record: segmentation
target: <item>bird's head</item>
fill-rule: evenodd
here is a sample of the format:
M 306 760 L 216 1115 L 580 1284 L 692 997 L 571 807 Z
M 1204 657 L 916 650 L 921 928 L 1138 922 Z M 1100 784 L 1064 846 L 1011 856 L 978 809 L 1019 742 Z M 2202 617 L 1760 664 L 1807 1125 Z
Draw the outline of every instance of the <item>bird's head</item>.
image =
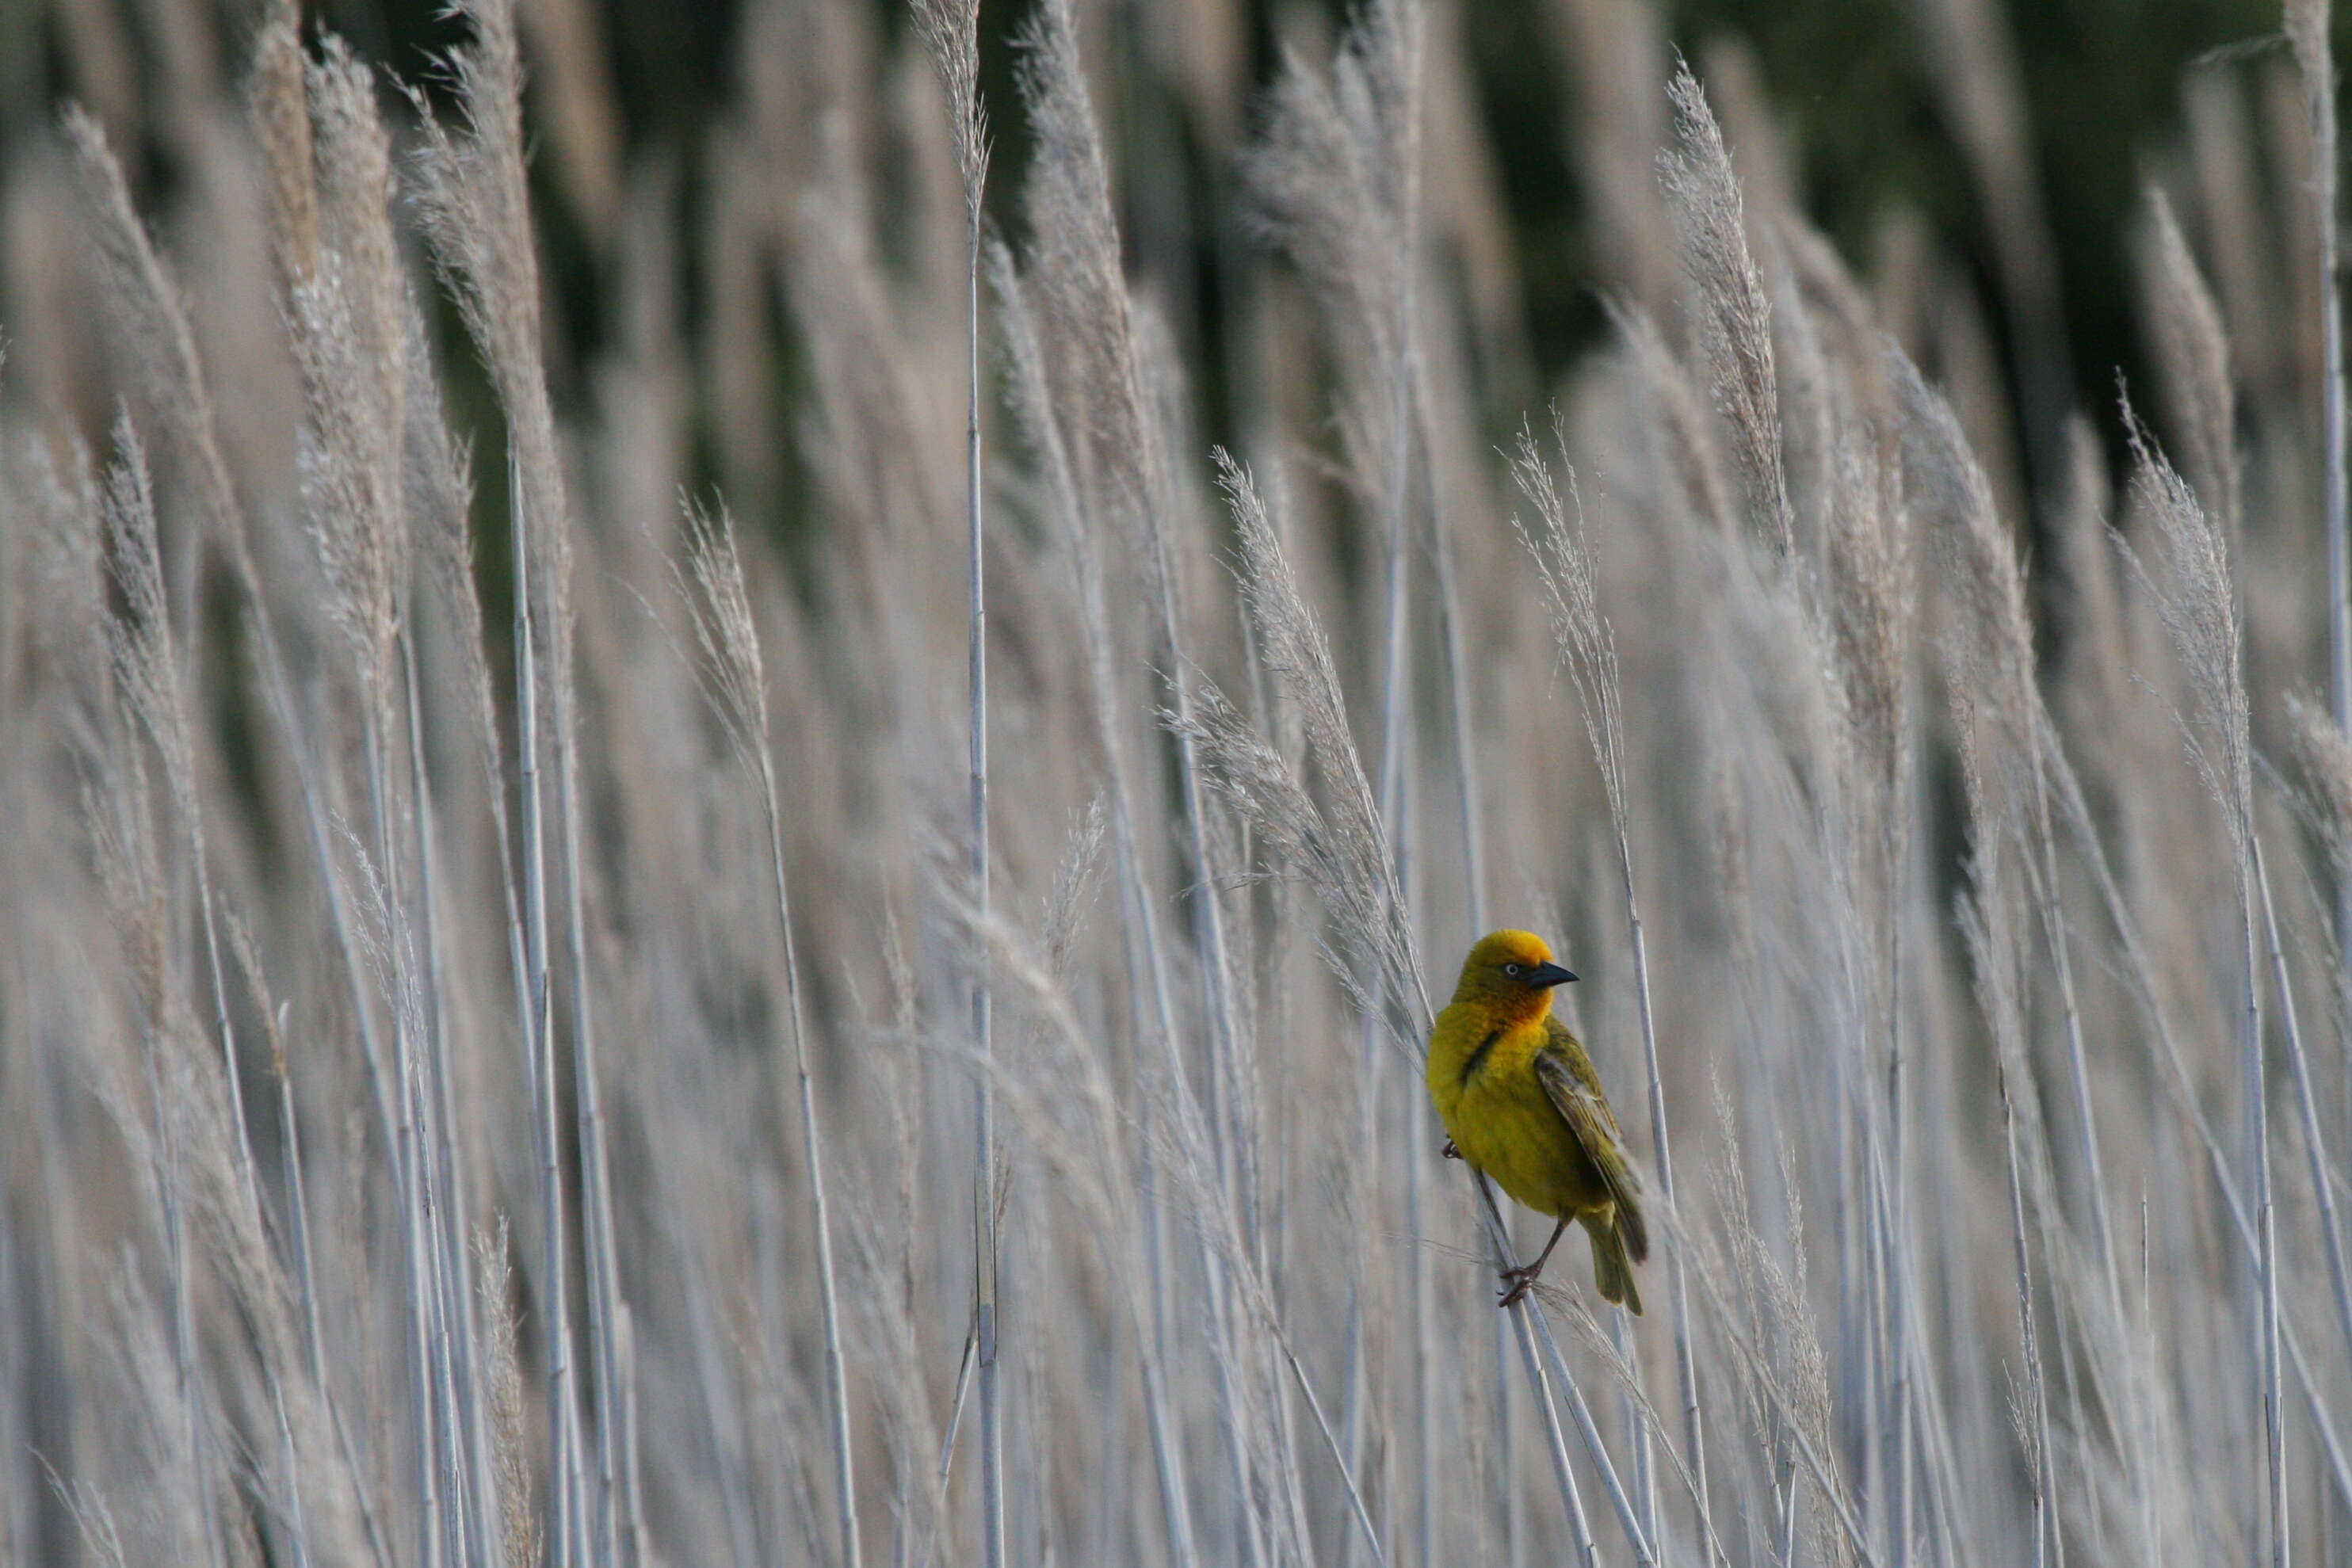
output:
M 1542 939 L 1527 931 L 1506 929 L 1487 935 L 1474 946 L 1465 962 L 1454 1001 L 1482 1003 L 1509 1015 L 1539 1018 L 1549 1010 L 1550 988 L 1579 977 L 1553 961 L 1550 950 Z

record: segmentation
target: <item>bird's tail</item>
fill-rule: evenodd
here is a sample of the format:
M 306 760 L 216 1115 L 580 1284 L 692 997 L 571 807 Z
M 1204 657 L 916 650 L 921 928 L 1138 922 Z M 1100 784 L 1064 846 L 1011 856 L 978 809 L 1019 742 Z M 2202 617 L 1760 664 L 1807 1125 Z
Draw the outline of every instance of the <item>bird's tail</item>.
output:
M 1606 1301 L 1622 1305 L 1633 1315 L 1641 1315 L 1643 1308 L 1628 1251 L 1624 1231 L 1614 1211 L 1584 1214 L 1580 1219 L 1589 1235 L 1593 1257 L 1596 1289 Z

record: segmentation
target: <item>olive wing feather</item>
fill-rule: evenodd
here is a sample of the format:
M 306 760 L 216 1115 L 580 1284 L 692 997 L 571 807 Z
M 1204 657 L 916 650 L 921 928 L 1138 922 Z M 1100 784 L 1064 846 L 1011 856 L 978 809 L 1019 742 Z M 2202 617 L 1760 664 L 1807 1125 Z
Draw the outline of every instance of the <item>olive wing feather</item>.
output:
M 1643 1184 L 1622 1149 L 1622 1134 L 1588 1056 L 1571 1032 L 1556 1019 L 1548 1019 L 1549 1039 L 1533 1059 L 1538 1079 L 1604 1183 L 1615 1206 L 1618 1229 L 1629 1256 L 1637 1263 L 1644 1260 L 1648 1250 L 1646 1226 L 1639 1205 Z

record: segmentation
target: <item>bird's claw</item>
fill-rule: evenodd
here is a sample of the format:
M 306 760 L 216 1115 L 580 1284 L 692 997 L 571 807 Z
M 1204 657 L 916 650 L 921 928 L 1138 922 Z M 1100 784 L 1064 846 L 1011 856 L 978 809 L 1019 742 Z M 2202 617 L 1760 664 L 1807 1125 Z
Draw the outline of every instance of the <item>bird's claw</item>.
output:
M 1502 1270 L 1499 1278 L 1508 1283 L 1498 1302 L 1499 1307 L 1507 1309 L 1519 1302 L 1528 1294 L 1540 1273 L 1540 1266 L 1528 1265 Z
M 1449 1137 L 1440 1151 L 1442 1157 L 1453 1160 L 1461 1160 L 1464 1156 L 1454 1140 Z

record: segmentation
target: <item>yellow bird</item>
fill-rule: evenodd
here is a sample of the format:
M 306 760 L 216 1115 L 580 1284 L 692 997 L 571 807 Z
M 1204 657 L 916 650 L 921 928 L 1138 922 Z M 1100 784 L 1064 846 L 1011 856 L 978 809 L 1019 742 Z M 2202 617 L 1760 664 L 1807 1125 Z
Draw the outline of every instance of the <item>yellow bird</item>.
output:
M 1599 1293 L 1638 1315 L 1643 1311 L 1632 1268 L 1647 1257 L 1648 1239 L 1640 1205 L 1641 1185 L 1622 1147 L 1622 1135 L 1588 1054 L 1571 1031 L 1550 1015 L 1552 988 L 1578 977 L 1554 962 L 1547 944 L 1528 932 L 1505 929 L 1481 938 L 1466 958 L 1453 1000 L 1435 1019 L 1426 1066 L 1427 1088 L 1451 1139 L 1444 1152 L 1492 1177 L 1518 1203 L 1559 1219 L 1555 1230 L 1535 1262 L 1505 1272 L 1504 1307 L 1525 1297 L 1571 1220 L 1580 1222 L 1590 1235 Z

